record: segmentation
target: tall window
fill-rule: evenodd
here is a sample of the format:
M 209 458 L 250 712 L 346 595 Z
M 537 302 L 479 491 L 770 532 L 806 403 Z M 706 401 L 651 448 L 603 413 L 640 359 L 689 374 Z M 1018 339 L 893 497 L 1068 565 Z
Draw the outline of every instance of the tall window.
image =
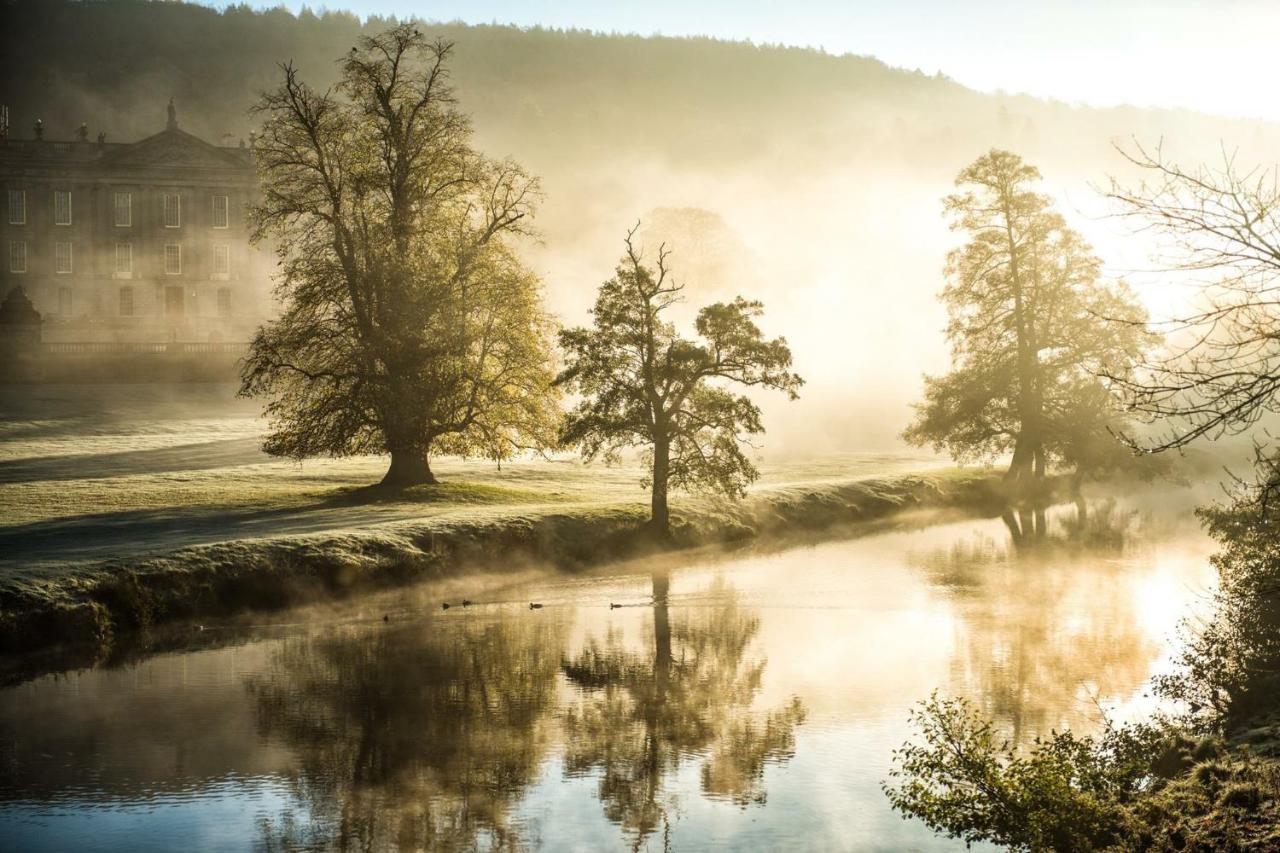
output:
M 231 312 L 231 304 L 232 296 L 230 288 L 224 287 L 217 290 L 217 308 L 219 316 L 224 317 L 230 316 Z
M 225 229 L 229 227 L 229 198 L 225 195 L 214 195 L 212 198 L 213 210 L 213 227 L 217 229 Z
M 26 224 L 25 190 L 8 190 L 8 222 L 11 224 Z
M 177 244 L 166 244 L 164 247 L 164 269 L 166 275 L 180 275 L 182 271 L 181 245 Z
M 129 243 L 117 243 L 115 246 L 115 275 L 122 277 L 127 277 L 131 276 L 133 270 L 132 259 L 132 245 Z
M 72 314 L 73 306 L 72 289 L 69 287 L 62 287 L 58 289 L 58 313 L 63 316 L 69 316 Z
M 215 244 L 213 247 L 213 276 L 223 278 L 229 277 L 229 246 L 225 244 Z
M 10 241 L 9 246 L 9 270 L 13 273 L 25 273 L 27 270 L 26 245 L 26 241 Z
M 114 195 L 114 225 L 118 227 L 131 227 L 131 206 L 132 194 L 128 192 L 116 192 Z
M 119 312 L 120 316 L 130 317 L 134 315 L 135 308 L 134 303 L 134 289 L 130 286 L 124 286 L 119 289 Z
M 54 191 L 54 219 L 56 225 L 68 225 L 72 224 L 72 199 L 70 191 Z
M 73 272 L 73 244 L 70 242 L 55 242 L 55 273 L 60 274 L 69 274 Z
M 181 227 L 181 198 L 179 194 L 175 193 L 163 193 L 164 221 L 165 228 L 176 228 Z

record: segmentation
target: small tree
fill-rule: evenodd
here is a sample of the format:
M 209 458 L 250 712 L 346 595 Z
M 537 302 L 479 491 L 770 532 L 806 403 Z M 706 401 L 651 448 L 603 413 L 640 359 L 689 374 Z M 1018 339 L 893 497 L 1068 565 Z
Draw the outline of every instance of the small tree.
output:
M 447 78 L 450 44 L 430 41 L 409 24 L 361 41 L 343 61 L 338 89 L 317 93 L 286 64 L 282 87 L 263 96 L 257 110 L 267 118 L 255 149 L 263 196 L 254 210 L 256 239 L 274 239 L 281 261 L 282 317 L 259 330 L 244 368 L 242 394 L 272 397 L 266 411 L 273 424 L 265 446 L 268 453 L 296 457 L 389 452 L 392 461 L 383 483 L 400 487 L 434 481 L 427 457 L 434 451 L 504 458 L 522 447 L 554 442 L 557 410 L 551 383 L 551 324 L 541 305 L 539 281 L 517 260 L 509 240 L 524 232 L 538 186 L 514 164 L 493 162 L 471 148 L 469 119 L 458 111 Z
M 679 301 L 683 286 L 672 281 L 665 246 L 659 249 L 655 268 L 646 267 L 633 243 L 634 227 L 625 238 L 626 252 L 613 278 L 601 285 L 593 311 L 594 325 L 560 332 L 567 365 L 556 382 L 583 395 L 583 399 L 568 415 L 560 436 L 566 444 L 580 446 L 588 461 L 601 456 L 612 462 L 623 447 L 645 446 L 650 472 L 645 485 L 651 489 L 651 526 L 660 534 L 669 531 L 668 492 L 674 488 L 706 490 L 739 498 L 759 473 L 741 450 L 748 437 L 763 432 L 760 409 L 750 400 L 713 383 L 717 380 L 781 390 L 794 400 L 804 380 L 790 371 L 791 353 L 784 338 L 765 339 L 755 321 L 762 313 L 761 303 L 740 298 L 701 308 L 694 323 L 701 342 L 681 338 L 663 313 Z
M 961 190 L 944 201 L 954 229 L 966 232 L 970 241 L 947 256 L 947 284 L 941 295 L 951 317 L 946 331 L 954 352 L 952 372 L 940 377 L 926 377 L 925 402 L 918 406 L 916 422 L 903 434 L 909 442 L 948 450 L 957 458 L 991 458 L 1013 451 L 1007 479 L 1018 484 L 1042 479 L 1050 458 L 1100 468 L 1108 442 L 1120 450 L 1110 433 L 1123 419 L 1106 383 L 1099 375 L 1124 376 L 1153 340 L 1141 326 L 1146 316 L 1133 294 L 1123 285 L 1108 286 L 1099 281 L 1099 262 L 1083 239 L 1068 227 L 1046 196 L 1032 191 L 1040 173 L 1010 152 L 993 150 L 964 169 L 955 181 Z

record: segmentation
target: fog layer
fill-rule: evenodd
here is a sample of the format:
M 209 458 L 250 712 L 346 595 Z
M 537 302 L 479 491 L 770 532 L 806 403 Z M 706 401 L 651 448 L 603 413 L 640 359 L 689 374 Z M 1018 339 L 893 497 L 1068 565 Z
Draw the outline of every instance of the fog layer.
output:
M 1094 243 L 1111 274 L 1128 276 L 1158 317 L 1181 299 L 1159 276 L 1141 272 L 1150 247 L 1120 230 L 1092 187 L 1125 170 L 1114 145 L 1165 140 L 1186 160 L 1213 160 L 1224 145 L 1246 162 L 1270 162 L 1280 138 L 1280 126 L 1173 111 L 1083 108 L 1027 97 L 975 93 L 945 78 L 892 69 L 875 59 L 698 39 L 641 38 L 506 27 L 425 23 L 432 33 L 457 42 L 454 77 L 462 107 L 474 117 L 479 147 L 494 156 L 511 156 L 542 178 L 546 197 L 538 221 L 542 241 L 526 250 L 546 282 L 550 306 L 567 323 L 579 322 L 622 251 L 621 236 L 639 219 L 647 243 L 668 242 L 677 276 L 687 281 L 690 306 L 739 293 L 764 300 L 766 332 L 787 335 L 807 386 L 800 403 L 766 409 L 770 451 L 893 447 L 920 391 L 920 375 L 947 367 L 943 312 L 936 299 L 945 252 L 953 243 L 939 201 L 961 167 L 992 146 L 1010 148 L 1041 169 L 1065 216 Z M 358 34 L 383 29 L 388 21 L 333 14 L 215 10 L 178 4 L 49 3 L 10 5 L 0 45 L 4 65 L 0 102 L 9 105 L 13 136 L 29 136 L 33 120 L 43 118 L 49 139 L 71 138 L 82 120 L 114 140 L 136 139 L 158 130 L 169 96 L 180 106 L 184 128 L 213 142 L 250 137 L 255 94 L 277 81 L 278 62 L 292 60 L 318 86 L 336 78 L 335 60 L 349 50 Z

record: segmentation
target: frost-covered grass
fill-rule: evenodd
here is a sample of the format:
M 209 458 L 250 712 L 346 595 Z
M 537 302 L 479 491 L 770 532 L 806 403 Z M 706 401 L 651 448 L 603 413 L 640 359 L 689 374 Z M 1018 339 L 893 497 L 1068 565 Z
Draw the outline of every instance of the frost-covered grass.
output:
M 244 454 L 243 460 L 217 459 L 207 468 L 202 450 L 218 450 L 195 444 L 185 446 L 180 458 L 166 459 L 162 468 L 151 469 L 149 460 L 139 460 L 137 470 L 104 471 L 93 457 L 58 460 L 57 466 L 46 466 L 53 476 L 41 476 L 41 465 L 28 461 L 21 466 L 24 482 L 4 482 L 11 474 L 0 463 L 0 525 L 10 526 L 97 513 L 166 509 L 322 509 L 338 499 L 360 497 L 360 491 L 377 482 L 384 472 L 385 460 L 377 458 L 304 461 L 263 460 L 252 447 L 234 448 Z M 545 501 L 638 501 L 646 498 L 639 484 L 644 474 L 637 466 L 586 466 L 571 458 L 521 460 L 498 466 L 488 462 L 442 459 L 432 465 L 442 484 L 409 490 L 398 496 L 361 495 L 383 511 L 399 506 L 405 514 L 417 514 L 452 502 L 479 503 Z M 849 454 L 820 460 L 765 462 L 759 487 L 829 481 L 938 467 L 932 459 L 907 456 Z M 87 477 L 67 476 L 72 467 L 83 467 Z
M 508 572 L 532 569 L 569 571 L 655 552 L 768 537 L 779 543 L 796 534 L 876 520 L 906 509 L 947 508 L 994 511 L 1003 504 L 997 478 L 983 472 L 949 470 L 762 488 L 740 503 L 692 498 L 674 506 L 672 537 L 656 540 L 645 527 L 646 507 L 637 501 L 520 502 L 524 494 L 499 487 L 467 485 L 435 487 L 430 493 L 453 492 L 438 503 L 423 502 L 417 515 L 368 523 L 371 504 L 344 494 L 328 515 L 305 514 L 282 526 L 279 516 L 258 510 L 237 521 L 243 527 L 264 524 L 258 535 L 240 535 L 242 530 L 173 521 L 169 512 L 163 524 L 162 549 L 148 553 L 133 547 L 139 525 L 128 522 L 119 529 L 52 526 L 48 538 L 64 544 L 60 561 L 8 566 L 0 582 L 0 648 L 27 648 L 63 639 L 104 641 L 122 630 L 146 628 L 179 619 L 282 606 L 469 572 Z M 98 551 L 76 546 L 88 530 L 105 541 L 115 537 L 120 547 L 111 559 L 97 558 Z M 178 534 L 194 531 L 206 534 L 206 541 L 182 543 Z M 366 523 L 343 524 L 353 513 Z
M 264 426 L 253 403 L 236 399 L 228 386 L 130 386 L 6 386 L 0 393 L 0 571 L 40 574 L 59 563 L 127 556 L 234 538 L 255 538 L 359 527 L 444 514 L 496 514 L 541 503 L 545 506 L 639 504 L 646 500 L 638 466 L 586 466 L 570 455 L 503 463 L 442 458 L 432 462 L 442 484 L 390 495 L 368 489 L 385 473 L 385 458 L 318 459 L 301 462 L 269 458 L 258 449 Z M 763 457 L 760 489 L 837 480 L 937 467 L 939 461 L 919 454 L 849 453 L 793 458 Z
M 561 567 L 599 562 L 634 550 L 648 503 L 639 465 L 588 466 L 569 455 L 502 463 L 442 458 L 432 462 L 441 483 L 393 493 L 373 488 L 385 471 L 385 458 L 291 461 L 268 458 L 258 449 L 263 427 L 254 409 L 223 388 L 0 387 L 0 624 L 8 634 L 74 635 L 240 606 L 267 606 L 483 566 L 498 570 L 515 562 Z M 848 453 L 760 459 L 762 478 L 742 505 L 683 495 L 672 506 L 681 528 L 676 544 L 690 545 L 880 517 L 900 506 L 943 505 L 983 499 L 984 473 L 944 471 L 938 460 L 920 454 Z

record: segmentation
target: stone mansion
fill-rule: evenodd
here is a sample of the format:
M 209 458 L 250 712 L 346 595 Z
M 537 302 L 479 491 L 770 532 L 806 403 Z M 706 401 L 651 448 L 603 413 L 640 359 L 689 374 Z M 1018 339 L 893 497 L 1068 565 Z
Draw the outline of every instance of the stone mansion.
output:
M 175 108 L 170 102 L 166 128 L 135 143 L 107 142 L 101 133 L 94 141 L 83 124 L 72 142 L 47 139 L 41 122 L 35 122 L 32 138 L 14 139 L 5 130 L 0 140 L 0 301 L 21 287 L 41 318 L 41 337 L 45 343 L 117 344 L 245 342 L 269 309 L 269 269 L 265 254 L 249 247 L 244 210 L 258 188 L 251 148 L 213 145 L 179 129 Z

